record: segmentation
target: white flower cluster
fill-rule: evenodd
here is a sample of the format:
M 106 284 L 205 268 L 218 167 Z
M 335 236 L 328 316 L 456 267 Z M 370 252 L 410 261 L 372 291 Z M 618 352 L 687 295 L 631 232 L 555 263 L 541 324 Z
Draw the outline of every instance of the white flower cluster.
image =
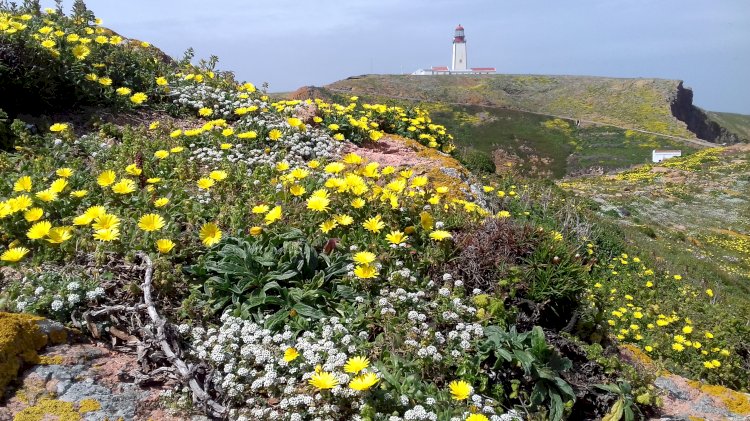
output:
M 213 110 L 212 118 L 227 118 L 232 117 L 235 109 L 245 107 L 256 105 L 265 107 L 267 104 L 252 99 L 252 96 L 241 92 L 214 87 L 207 84 L 201 84 L 190 83 L 183 85 L 174 85 L 170 86 L 170 95 L 173 99 L 174 104 L 181 107 L 186 107 L 197 111 L 202 108 L 209 108 Z
M 288 325 L 280 332 L 274 332 L 253 321 L 224 314 L 219 327 L 206 329 L 180 324 L 178 331 L 190 335 L 193 346 L 190 352 L 194 358 L 205 362 L 214 369 L 213 382 L 222 399 L 231 405 L 231 419 L 244 420 L 362 419 L 365 413 L 375 419 L 398 421 L 415 420 L 436 421 L 445 397 L 398 394 L 381 379 L 381 393 L 358 392 L 348 387 L 351 376 L 343 370 L 347 360 L 354 356 L 369 356 L 370 348 L 379 349 L 367 342 L 373 332 L 352 328 L 354 320 L 333 317 L 316 321 L 314 328 L 294 335 Z M 388 277 L 394 282 L 401 282 L 405 287 L 382 288 L 373 298 L 375 306 L 368 316 L 378 319 L 375 324 L 388 327 L 380 340 L 403 340 L 403 346 L 399 347 L 400 358 L 415 361 L 428 380 L 431 376 L 449 372 L 474 352 L 474 347 L 484 336 L 483 328 L 476 320 L 476 310 L 470 303 L 472 295 L 454 286 L 458 283 L 450 274 L 446 274 L 429 288 L 413 288 L 422 282 L 402 263 Z M 521 419 L 513 410 L 504 414 L 499 402 L 474 393 L 470 398 L 470 405 L 493 421 L 514 421 Z M 339 384 L 324 392 L 310 385 L 309 381 L 316 371 L 330 372 Z M 285 353 L 292 348 L 294 357 L 285 359 Z M 380 377 L 378 370 L 372 366 L 367 369 Z M 456 419 L 464 420 L 468 414 Z
M 217 146 L 212 133 L 203 134 L 189 145 L 191 150 L 191 159 L 210 166 L 226 163 L 234 164 L 243 163 L 248 167 L 248 171 L 252 171 L 256 166 L 272 166 L 281 161 L 285 161 L 292 165 L 299 165 L 313 159 L 329 160 L 338 157 L 343 146 L 343 142 L 334 139 L 323 129 L 308 126 L 304 132 L 290 127 L 288 123 L 279 115 L 272 113 L 264 113 L 256 115 L 249 115 L 242 118 L 234 127 L 236 133 L 252 130 L 258 132 L 265 132 L 275 129 L 280 130 L 283 134 L 281 138 L 275 141 L 257 138 L 246 142 L 233 144 L 230 149 L 222 149 Z
M 406 411 L 404 415 L 404 420 L 414 420 L 437 421 L 437 414 L 431 411 L 427 411 L 424 407 L 420 405 L 416 405 L 415 407 Z
M 424 360 L 425 364 L 438 363 L 448 356 L 456 360 L 472 349 L 475 343 L 485 335 L 481 324 L 470 321 L 475 319 L 476 308 L 466 304 L 461 297 L 451 297 L 451 290 L 443 286 L 435 293 L 431 291 L 408 292 L 401 287 L 393 291 L 386 289 L 380 290 L 380 297 L 376 301 L 381 315 L 390 315 L 398 319 L 400 323 L 393 323 L 404 333 L 406 349 L 414 351 L 417 358 Z M 403 276 L 408 269 L 402 269 L 390 275 Z
M 21 292 L 15 300 L 16 311 L 22 312 L 45 313 L 55 313 L 72 310 L 79 305 L 94 301 L 105 294 L 104 289 L 90 282 L 66 281 L 66 277 L 58 273 L 51 272 L 24 277 L 21 282 L 20 288 Z
M 224 314 L 220 328 L 205 329 L 197 327 L 190 330 L 193 346 L 190 351 L 193 357 L 206 362 L 216 370 L 213 381 L 215 386 L 233 406 L 233 418 L 258 420 L 273 419 L 305 419 L 319 417 L 338 419 L 342 408 L 338 405 L 344 402 L 347 411 L 355 411 L 363 405 L 360 393 L 347 387 L 350 378 L 342 369 L 351 356 L 360 355 L 362 338 L 367 338 L 367 334 L 353 334 L 335 317 L 318 321 L 318 332 L 305 331 L 295 339 L 287 326 L 283 332 L 275 333 L 252 321 L 230 316 Z M 330 390 L 330 396 L 335 397 L 337 405 L 324 400 L 322 394 L 307 383 L 317 369 L 334 374 L 339 384 Z M 284 359 L 285 351 L 292 347 L 300 354 L 289 362 Z M 270 397 L 276 401 L 278 405 L 269 405 Z M 178 331 L 189 330 L 181 326 Z

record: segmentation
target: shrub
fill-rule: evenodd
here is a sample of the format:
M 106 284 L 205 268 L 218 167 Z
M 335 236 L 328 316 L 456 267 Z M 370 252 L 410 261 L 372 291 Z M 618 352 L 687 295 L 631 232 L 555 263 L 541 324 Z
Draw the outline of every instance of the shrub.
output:
M 475 173 L 495 174 L 496 169 L 495 163 L 487 153 L 476 150 L 477 149 L 463 147 L 458 150 L 457 157 L 459 160 L 466 168 Z
M 519 263 L 531 254 L 534 247 L 538 245 L 541 239 L 532 226 L 516 223 L 508 219 L 486 219 L 482 224 L 464 232 L 457 234 L 455 243 L 458 250 L 456 256 L 449 261 L 440 271 L 454 274 L 464 281 L 467 288 L 471 289 L 478 288 L 489 293 L 495 293 L 499 288 L 501 279 L 507 276 L 511 266 Z
M 134 93 L 155 91 L 157 87 L 155 75 L 164 75 L 176 66 L 169 59 L 148 44 L 126 39 L 110 30 L 97 24 L 93 13 L 86 8 L 82 1 L 76 1 L 71 16 L 64 15 L 61 10 L 42 13 L 38 5 L 28 4 L 1 17 L 2 23 L 10 30 L 0 33 L 0 101 L 0 107 L 13 117 L 19 114 L 35 114 L 65 110 L 73 106 L 90 105 L 132 106 L 129 95 L 117 94 L 115 89 L 123 87 Z
M 576 258 L 572 256 L 565 243 L 553 239 L 542 244 L 533 251 L 525 260 L 524 283 L 522 296 L 537 302 L 543 302 L 548 301 L 558 315 L 563 316 L 558 311 L 565 307 L 575 304 L 580 293 L 586 286 L 586 279 L 584 275 L 584 268 Z
M 495 326 L 487 326 L 485 330 L 486 340 L 479 345 L 478 356 L 488 367 L 488 376 L 494 380 L 491 387 L 495 395 L 506 396 L 526 403 L 531 410 L 540 411 L 549 410 L 549 419 L 556 421 L 563 419 L 566 407 L 570 407 L 575 399 L 575 393 L 569 384 L 560 375 L 572 367 L 571 361 L 563 357 L 553 348 L 548 345 L 541 327 L 535 327 L 530 331 L 518 333 L 514 325 L 508 331 Z M 510 390 L 505 390 L 510 385 Z

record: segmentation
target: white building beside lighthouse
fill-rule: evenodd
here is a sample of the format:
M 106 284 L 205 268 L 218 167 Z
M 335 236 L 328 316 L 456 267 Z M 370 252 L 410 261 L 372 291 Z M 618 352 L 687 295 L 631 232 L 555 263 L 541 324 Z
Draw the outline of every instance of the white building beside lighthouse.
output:
M 440 75 L 457 74 L 461 75 L 468 74 L 494 74 L 496 70 L 494 67 L 482 67 L 472 68 L 468 67 L 467 45 L 463 26 L 459 24 L 455 29 L 452 48 L 452 64 L 450 68 L 446 66 L 434 66 L 428 69 L 420 69 L 412 73 L 412 75 Z

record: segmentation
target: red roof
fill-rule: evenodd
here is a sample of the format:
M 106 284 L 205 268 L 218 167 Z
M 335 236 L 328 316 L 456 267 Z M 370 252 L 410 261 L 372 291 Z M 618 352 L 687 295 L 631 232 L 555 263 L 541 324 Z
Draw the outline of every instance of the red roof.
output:
M 493 67 L 478 67 L 476 68 L 471 68 L 472 71 L 494 71 L 497 69 Z
M 460 23 L 456 28 L 456 30 L 464 30 L 464 28 Z
M 433 66 L 431 69 L 431 70 L 436 71 L 449 71 L 448 67 L 446 66 Z

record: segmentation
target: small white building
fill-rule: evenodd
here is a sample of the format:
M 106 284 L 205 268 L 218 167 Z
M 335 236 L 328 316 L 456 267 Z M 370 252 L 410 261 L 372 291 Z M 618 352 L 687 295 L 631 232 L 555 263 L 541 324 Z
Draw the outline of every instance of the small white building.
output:
M 681 157 L 681 150 L 652 150 L 652 162 L 657 163 L 670 158 L 677 157 Z
M 493 67 L 488 67 L 468 68 L 467 48 L 464 29 L 460 24 L 455 30 L 452 51 L 452 65 L 450 69 L 446 66 L 434 66 L 428 69 L 419 69 L 412 73 L 412 75 L 446 75 L 459 74 L 463 75 L 490 74 L 494 74 L 497 70 Z

